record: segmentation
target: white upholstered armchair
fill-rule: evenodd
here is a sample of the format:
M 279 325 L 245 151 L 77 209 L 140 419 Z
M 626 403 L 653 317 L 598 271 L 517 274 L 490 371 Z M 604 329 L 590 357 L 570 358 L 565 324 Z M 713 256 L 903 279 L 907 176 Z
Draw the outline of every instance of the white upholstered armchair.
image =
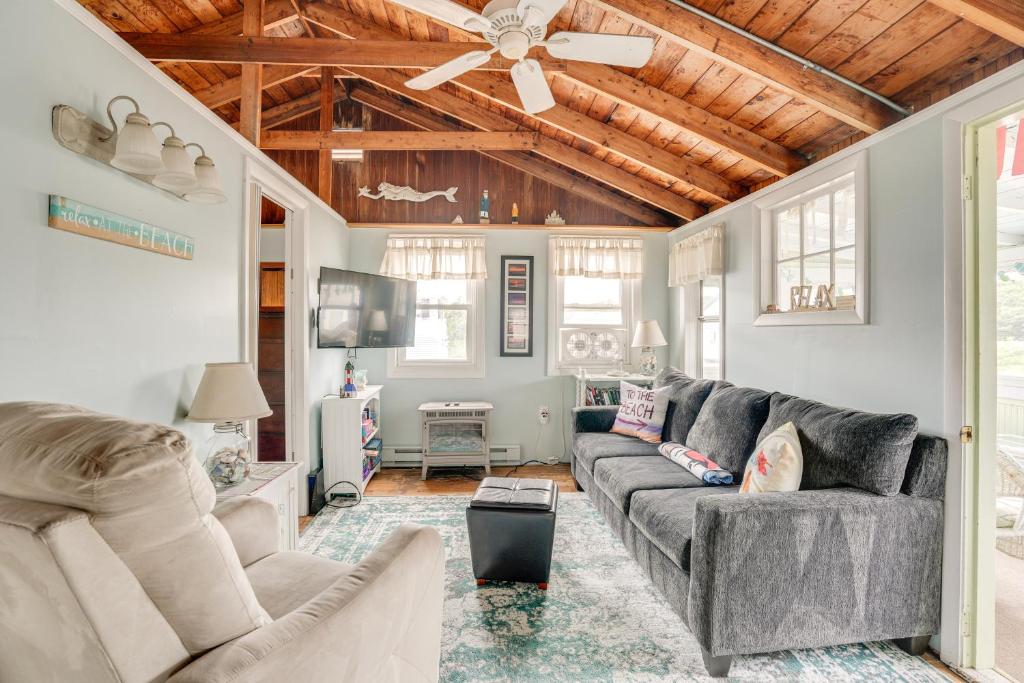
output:
M 102 683 L 300 681 L 437 681 L 445 552 L 440 537 L 432 528 L 404 524 L 356 567 L 302 553 L 278 550 L 277 516 L 271 505 L 254 499 L 235 499 L 214 509 L 214 492 L 184 436 L 170 428 L 127 421 L 68 406 L 37 403 L 0 403 L 0 560 L 0 680 L 44 682 L 77 680 Z

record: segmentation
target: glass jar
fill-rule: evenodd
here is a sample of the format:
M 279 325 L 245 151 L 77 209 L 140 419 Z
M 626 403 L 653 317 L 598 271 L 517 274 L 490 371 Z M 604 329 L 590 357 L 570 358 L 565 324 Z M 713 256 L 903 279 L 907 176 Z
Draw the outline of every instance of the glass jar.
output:
M 244 430 L 244 425 L 240 423 L 227 423 L 214 425 L 214 435 L 206 442 L 205 449 L 206 454 L 205 468 L 210 478 L 218 490 L 241 482 L 249 475 L 250 467 L 251 442 Z

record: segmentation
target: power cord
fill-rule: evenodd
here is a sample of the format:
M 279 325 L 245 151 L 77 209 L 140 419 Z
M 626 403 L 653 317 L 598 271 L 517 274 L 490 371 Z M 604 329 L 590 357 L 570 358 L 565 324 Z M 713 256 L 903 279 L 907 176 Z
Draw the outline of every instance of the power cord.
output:
M 339 481 L 332 485 L 325 493 L 325 505 L 337 509 L 342 509 L 354 507 L 361 503 L 363 497 L 358 487 L 350 481 Z M 348 502 L 345 504 L 340 504 L 334 503 L 330 494 L 337 486 L 346 485 L 351 487 L 356 497 L 353 502 Z
M 510 471 L 503 476 L 507 477 L 511 477 L 520 467 L 525 466 L 532 464 L 547 465 L 551 463 L 549 463 L 538 460 L 528 460 L 528 461 L 521 463 L 517 465 Z

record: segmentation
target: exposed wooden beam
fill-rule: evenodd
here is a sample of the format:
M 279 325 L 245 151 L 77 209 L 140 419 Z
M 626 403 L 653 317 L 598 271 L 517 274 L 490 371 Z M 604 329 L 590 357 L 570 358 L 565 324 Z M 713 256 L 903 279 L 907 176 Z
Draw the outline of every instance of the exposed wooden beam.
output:
M 334 126 L 335 74 L 333 67 L 326 66 L 321 68 L 319 97 L 319 136 L 331 136 Z M 333 183 L 333 162 L 331 148 L 320 147 L 314 148 L 320 150 L 318 156 L 318 195 L 327 205 L 331 206 Z M 266 146 L 267 142 L 263 136 L 269 134 L 279 136 L 279 132 L 263 132 L 261 136 L 261 145 Z
M 569 133 L 650 168 L 667 177 L 667 184 L 678 180 L 726 202 L 735 199 L 746 193 L 743 188 L 711 171 L 604 123 L 560 105 L 536 115 L 538 119 L 551 124 Z M 306 11 L 311 20 L 346 37 L 358 40 L 386 40 L 401 36 L 374 25 L 370 25 L 338 8 L 317 3 L 307 6 Z M 521 104 L 512 82 L 493 74 L 472 72 L 457 79 L 456 83 L 512 108 L 521 110 Z M 348 71 L 363 74 L 370 70 L 351 67 Z M 423 101 L 417 95 L 412 97 L 418 101 Z
M 483 154 L 511 167 L 597 203 L 611 208 L 644 224 L 655 225 L 670 223 L 667 216 L 642 204 L 626 198 L 594 182 L 569 171 L 554 163 L 522 152 L 508 152 L 488 151 Z M 424 130 L 435 131 L 458 131 L 463 129 L 442 117 L 427 111 L 419 106 L 382 92 L 364 87 L 352 89 L 352 98 L 361 103 Z
M 564 76 L 585 87 L 626 105 L 638 108 L 665 122 L 683 129 L 741 157 L 774 175 L 786 176 L 806 166 L 808 162 L 803 156 L 761 136 L 613 68 L 604 65 L 581 62 L 568 62 Z
M 381 131 L 332 132 L 264 130 L 260 140 L 262 149 L 326 150 L 329 157 L 332 149 L 391 150 L 443 150 L 466 151 L 518 150 L 530 150 L 538 147 L 540 134 L 532 132 L 479 132 L 475 131 L 443 132 Z
M 201 24 L 185 31 L 183 33 L 195 35 L 242 35 L 244 10 L 215 21 Z M 263 14 L 264 30 L 270 30 L 293 20 L 298 15 L 289 0 L 265 0 Z
M 1018 45 L 1024 46 L 1024 0 L 930 0 L 933 4 L 961 17 L 967 21 Z
M 320 94 L 319 90 L 294 99 L 264 110 L 262 116 L 264 131 L 270 130 L 287 122 L 308 114 L 319 109 L 320 103 Z
M 262 72 L 263 68 L 261 64 L 243 64 L 241 74 L 241 86 L 239 132 L 252 143 L 258 146 L 261 129 L 262 97 Z M 263 14 L 264 0 L 243 0 L 243 34 L 248 37 L 258 37 L 262 35 L 264 23 Z
M 665 233 L 673 231 L 679 226 L 654 225 L 650 226 L 565 224 L 561 225 L 533 224 L 470 224 L 474 230 L 479 229 L 490 231 L 495 230 L 572 231 L 580 231 L 587 232 L 602 231 L 653 233 Z M 429 230 L 446 229 L 465 230 L 467 224 L 407 223 L 347 223 L 348 227 L 354 229 L 408 229 Z
M 589 0 L 592 5 L 654 33 L 667 40 L 707 57 L 811 104 L 826 114 L 867 132 L 875 132 L 898 120 L 900 115 L 880 102 L 854 89 L 725 28 L 704 20 L 667 0 Z
M 193 93 L 193 96 L 209 108 L 214 109 L 240 99 L 242 90 L 242 77 L 231 78 Z M 272 65 L 262 68 L 262 88 L 268 88 L 278 84 L 307 74 L 317 70 L 306 66 Z
M 478 44 L 459 42 L 385 40 L 344 40 L 328 38 L 225 36 L 195 36 L 182 34 L 125 32 L 118 35 L 148 59 L 169 62 L 288 64 L 293 65 L 391 67 L 396 68 L 431 68 L 480 48 Z M 530 56 L 538 60 L 545 70 L 565 70 L 565 62 L 548 56 L 542 48 L 534 48 Z M 513 64 L 508 60 L 496 58 L 479 69 L 506 72 Z
M 593 156 L 551 138 L 542 137 L 536 153 L 553 161 L 675 215 L 691 220 L 706 213 L 703 206 L 664 187 L 645 180 Z M 411 90 L 404 85 L 405 75 L 400 72 L 381 69 L 350 69 L 349 71 L 367 81 L 451 116 L 466 124 L 485 130 L 520 131 L 519 126 L 498 113 L 471 103 L 453 94 L 436 89 L 425 91 Z M 512 152 L 491 152 L 489 156 L 516 154 Z M 356 90 L 361 97 L 364 91 Z

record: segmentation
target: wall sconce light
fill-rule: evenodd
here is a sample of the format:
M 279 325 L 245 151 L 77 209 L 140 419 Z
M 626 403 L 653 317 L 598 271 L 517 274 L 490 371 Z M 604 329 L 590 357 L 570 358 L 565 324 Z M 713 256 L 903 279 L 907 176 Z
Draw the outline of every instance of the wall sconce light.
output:
M 131 97 L 122 95 L 114 98 L 108 103 L 107 114 L 112 126 L 112 131 L 106 139 L 115 137 L 115 154 L 109 163 L 114 167 L 130 173 L 155 175 L 165 170 L 159 143 L 147 117 L 141 113 L 138 103 Z M 135 108 L 134 112 L 128 114 L 120 131 L 112 112 L 113 105 L 120 100 L 130 101 Z
M 92 119 L 84 113 L 68 105 L 56 105 L 52 111 L 52 130 L 54 137 L 63 147 L 125 172 L 137 179 L 169 192 L 190 202 L 208 204 L 227 201 L 214 162 L 196 142 L 187 144 L 176 135 L 172 126 L 165 122 L 150 123 L 149 118 L 142 114 L 138 103 L 130 96 L 120 95 L 108 102 L 107 114 L 111 124 L 110 128 Z M 128 114 L 120 131 L 113 113 L 113 105 L 120 100 L 130 101 L 135 109 Z M 166 126 L 171 134 L 161 144 L 154 131 L 157 126 Z M 200 155 L 194 161 L 186 149 L 191 146 L 199 147 Z
M 153 185 L 177 194 L 186 193 L 195 187 L 198 182 L 192 160 L 186 149 L 184 141 L 177 137 L 173 128 L 167 122 L 157 122 L 151 127 L 164 126 L 171 130 L 171 135 L 164 139 L 161 155 L 164 169 L 153 178 Z
M 218 172 L 211 158 L 207 156 L 203 147 L 197 143 L 189 143 L 186 147 L 198 147 L 201 155 L 196 158 L 194 166 L 194 174 L 197 182 L 193 189 L 185 192 L 184 197 L 187 201 L 205 204 L 212 204 L 226 201 L 226 196 L 222 190 Z

